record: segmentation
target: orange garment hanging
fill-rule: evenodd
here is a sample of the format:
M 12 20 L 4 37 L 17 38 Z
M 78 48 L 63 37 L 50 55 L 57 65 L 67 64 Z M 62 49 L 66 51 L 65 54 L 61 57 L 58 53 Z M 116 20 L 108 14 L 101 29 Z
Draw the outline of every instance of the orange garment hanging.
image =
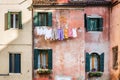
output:
M 65 28 L 64 31 L 64 38 L 67 39 L 68 37 L 68 28 Z

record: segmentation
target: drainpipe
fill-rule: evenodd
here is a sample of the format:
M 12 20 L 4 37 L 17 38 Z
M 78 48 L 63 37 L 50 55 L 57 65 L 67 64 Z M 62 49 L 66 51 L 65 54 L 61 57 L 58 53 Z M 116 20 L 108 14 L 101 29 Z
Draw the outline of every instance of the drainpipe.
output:
M 33 7 L 32 5 L 32 80 L 34 80 L 34 31 L 33 18 L 33 10 L 34 12 Z

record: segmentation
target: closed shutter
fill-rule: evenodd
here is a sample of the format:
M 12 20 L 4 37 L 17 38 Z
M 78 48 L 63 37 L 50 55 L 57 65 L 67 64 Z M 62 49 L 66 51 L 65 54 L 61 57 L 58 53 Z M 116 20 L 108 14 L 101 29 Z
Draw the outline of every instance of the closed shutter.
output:
M 90 31 L 91 31 L 90 22 L 90 18 L 87 17 L 86 22 L 87 20 L 87 29 L 85 30 Z
M 48 12 L 48 26 L 52 26 L 52 12 Z
M 8 29 L 12 28 L 11 27 L 11 12 L 8 11 Z
M 89 53 L 86 53 L 86 61 L 85 68 L 86 70 L 84 71 L 89 72 L 90 70 L 90 57 Z
M 38 16 L 38 12 L 34 12 L 33 20 L 35 21 L 33 21 L 34 23 L 33 22 L 34 26 L 39 26 L 39 22 L 38 18 L 39 20 Z
M 19 12 L 19 16 L 18 14 L 19 18 L 19 29 L 22 29 L 22 12 Z
M 12 70 L 12 54 L 9 54 L 9 71 L 11 74 Z
M 100 71 L 104 72 L 104 54 L 103 52 L 100 56 Z
M 38 67 L 38 58 L 39 50 L 38 49 L 34 49 L 34 69 L 37 69 Z
M 49 49 L 48 52 L 48 69 L 52 69 L 52 49 Z
M 15 54 L 14 59 L 15 60 L 14 63 L 15 61 L 14 66 L 14 72 L 16 73 L 20 73 L 21 71 L 21 61 L 20 57 L 21 59 L 20 54 Z
M 103 18 L 99 18 L 99 31 L 103 31 Z

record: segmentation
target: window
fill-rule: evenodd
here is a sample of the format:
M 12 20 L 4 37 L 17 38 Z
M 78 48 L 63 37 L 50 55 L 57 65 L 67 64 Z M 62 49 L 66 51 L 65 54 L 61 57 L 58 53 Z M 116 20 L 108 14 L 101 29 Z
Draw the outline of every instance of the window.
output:
M 21 12 L 8 12 L 8 29 L 13 28 L 17 28 L 22 29 L 22 25 L 21 16 Z
M 21 55 L 19 54 L 14 54 L 10 53 L 9 56 L 9 72 L 12 73 L 21 73 Z
M 118 46 L 116 46 L 112 48 L 113 54 L 113 69 L 117 69 L 118 67 L 118 61 L 117 63 L 118 59 Z
M 35 49 L 34 52 L 34 68 L 36 69 L 40 68 L 45 69 L 52 69 L 52 50 L 51 49 L 43 50 Z
M 86 20 L 87 21 L 86 24 L 86 30 L 89 31 L 102 31 L 103 29 L 103 18 L 96 18 L 92 17 L 94 18 L 90 17 L 87 17 Z
M 91 53 L 93 54 L 86 53 L 86 65 L 85 63 L 86 72 L 93 71 L 99 71 L 103 72 L 104 70 L 104 53 L 103 53 L 100 55 L 96 53 Z
M 34 15 L 34 26 L 52 26 L 52 13 L 50 12 L 35 12 Z
M 92 71 L 97 70 L 95 71 L 100 71 L 100 66 L 99 68 L 100 64 L 100 56 L 98 54 L 94 53 L 92 53 L 90 59 L 90 70 Z

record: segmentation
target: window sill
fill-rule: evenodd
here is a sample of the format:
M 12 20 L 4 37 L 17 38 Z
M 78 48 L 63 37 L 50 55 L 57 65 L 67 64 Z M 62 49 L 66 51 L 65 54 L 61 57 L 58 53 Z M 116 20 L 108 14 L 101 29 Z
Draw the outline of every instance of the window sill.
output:
M 18 75 L 18 76 L 23 74 L 21 73 L 9 73 L 9 75 Z
M 97 72 L 89 72 L 88 75 L 90 77 L 101 77 L 103 74 L 103 72 L 95 71 Z
M 100 33 L 104 31 L 87 31 L 85 32 L 92 33 Z

